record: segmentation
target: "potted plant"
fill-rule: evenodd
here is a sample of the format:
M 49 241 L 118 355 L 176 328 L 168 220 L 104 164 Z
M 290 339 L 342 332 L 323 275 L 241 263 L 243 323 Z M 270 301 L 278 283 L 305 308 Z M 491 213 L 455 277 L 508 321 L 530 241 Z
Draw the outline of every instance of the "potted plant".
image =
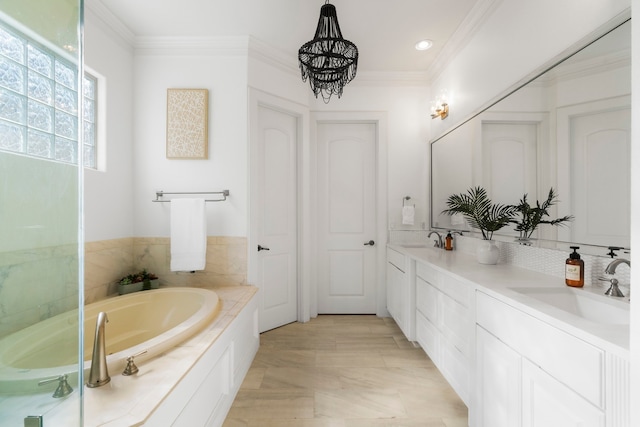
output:
M 517 214 L 520 218 L 510 221 L 516 225 L 515 230 L 519 232 L 519 236 L 518 240 L 522 242 L 528 242 L 534 232 L 540 224 L 547 224 L 556 226 L 561 225 L 574 219 L 572 215 L 565 216 L 551 220 L 543 219 L 549 216 L 548 209 L 557 203 L 557 194 L 552 187 L 550 188 L 547 199 L 542 203 L 537 200 L 535 206 L 531 206 L 527 200 L 527 194 L 524 194 L 520 200 L 518 205 L 514 206 Z
M 462 214 L 468 223 L 470 227 L 478 229 L 481 231 L 483 239 L 487 243 L 478 245 L 476 254 L 478 261 L 483 264 L 496 264 L 499 255 L 498 248 L 492 240 L 493 233 L 511 223 L 517 209 L 512 205 L 494 204 L 487 195 L 487 191 L 479 186 L 470 189 L 465 193 L 450 195 L 446 202 L 448 209 L 443 210 L 442 213 L 447 215 Z
M 159 286 L 159 278 L 154 274 L 146 271 L 148 270 L 144 269 L 137 273 L 127 275 L 119 280 L 118 285 L 118 291 L 120 295 L 148 289 L 157 289 Z

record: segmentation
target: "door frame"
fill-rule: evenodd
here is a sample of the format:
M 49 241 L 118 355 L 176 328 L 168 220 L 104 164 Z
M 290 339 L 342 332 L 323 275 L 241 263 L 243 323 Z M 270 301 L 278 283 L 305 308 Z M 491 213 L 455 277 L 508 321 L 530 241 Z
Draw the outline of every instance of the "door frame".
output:
M 305 220 L 309 215 L 310 175 L 309 136 L 309 112 L 308 107 L 262 91 L 249 86 L 248 91 L 248 182 L 249 193 L 248 197 L 247 270 L 247 283 L 255 286 L 257 281 L 258 257 L 258 252 L 253 249 L 260 243 L 256 240 L 257 224 L 260 218 L 255 206 L 255 182 L 259 179 L 255 174 L 257 169 L 253 166 L 257 163 L 255 147 L 257 143 L 258 131 L 258 116 L 260 107 L 268 108 L 294 116 L 297 120 L 296 174 L 297 178 L 297 313 L 297 320 L 304 323 L 310 319 L 309 303 L 310 261 L 309 243 L 311 239 L 309 220 Z
M 387 140 L 387 112 L 327 112 L 311 111 L 311 152 L 313 153 L 312 172 L 311 192 L 307 194 L 310 204 L 308 223 L 317 224 L 316 208 L 318 189 L 317 138 L 318 124 L 330 124 L 351 123 L 374 124 L 376 129 L 376 218 L 375 244 L 377 268 L 376 275 L 378 281 L 376 288 L 376 316 L 387 316 L 386 303 L 386 255 L 388 211 L 387 200 L 388 187 L 387 180 L 388 167 Z M 312 274 L 310 278 L 308 295 L 310 299 L 310 315 L 315 318 L 318 314 L 318 301 L 317 297 L 318 287 L 317 274 Z M 318 268 L 317 245 L 318 240 L 317 231 L 314 226 L 312 231 L 313 241 L 311 256 L 311 272 L 316 273 Z

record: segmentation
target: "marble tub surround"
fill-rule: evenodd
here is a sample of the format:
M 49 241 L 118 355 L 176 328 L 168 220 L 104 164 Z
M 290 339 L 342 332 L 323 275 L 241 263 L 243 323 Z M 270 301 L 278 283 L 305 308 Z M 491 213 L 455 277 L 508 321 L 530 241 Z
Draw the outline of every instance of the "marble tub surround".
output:
M 212 289 L 217 293 L 221 303 L 220 313 L 214 321 L 199 333 L 188 339 L 176 347 L 152 359 L 138 364 L 140 370 L 136 375 L 127 377 L 117 372 L 110 372 L 111 382 L 101 387 L 92 389 L 84 388 L 84 427 L 126 427 L 143 424 L 150 414 L 161 404 L 165 397 L 186 374 L 208 348 L 212 346 L 254 296 L 258 289 L 251 286 L 220 286 Z M 0 412 L 16 419 L 2 419 L 9 425 L 22 425 L 23 419 L 36 406 L 44 417 L 45 425 L 74 425 L 78 413 L 76 401 L 71 399 L 52 399 L 50 391 L 41 393 L 0 399 Z M 38 400 L 38 405 L 34 404 L 34 399 Z M 75 390 L 71 396 L 79 391 Z
M 378 426 L 467 427 L 467 409 L 422 349 L 409 342 L 392 319 L 373 316 L 359 316 L 321 315 L 307 323 L 293 323 L 262 334 L 260 348 L 225 421 L 224 427 L 373 427 Z
M 232 284 L 245 285 L 247 273 L 247 243 L 245 237 L 209 236 L 207 240 L 207 261 L 205 270 L 192 273 L 170 272 L 170 238 L 150 238 L 136 237 L 85 243 L 85 303 L 91 303 L 117 293 L 117 281 L 122 277 L 134 271 L 145 269 L 158 275 L 161 285 L 202 287 L 221 286 Z

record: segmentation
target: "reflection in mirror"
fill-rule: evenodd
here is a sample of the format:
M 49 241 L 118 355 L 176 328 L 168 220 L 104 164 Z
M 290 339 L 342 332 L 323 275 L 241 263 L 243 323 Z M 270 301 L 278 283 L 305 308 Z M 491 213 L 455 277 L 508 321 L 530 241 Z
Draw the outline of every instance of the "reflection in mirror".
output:
M 549 210 L 550 219 L 570 215 L 575 219 L 559 228 L 542 224 L 532 237 L 541 241 L 556 242 L 569 242 L 586 245 L 630 247 L 630 165 L 631 23 L 629 19 L 624 23 L 448 133 L 431 142 L 431 226 L 436 229 L 469 230 L 462 218 L 441 214 L 450 195 L 465 192 L 473 186 L 484 186 L 494 202 L 516 205 L 526 193 L 531 203 L 543 202 L 552 187 L 557 193 L 559 202 Z M 518 237 L 513 225 L 495 233 L 508 237 Z

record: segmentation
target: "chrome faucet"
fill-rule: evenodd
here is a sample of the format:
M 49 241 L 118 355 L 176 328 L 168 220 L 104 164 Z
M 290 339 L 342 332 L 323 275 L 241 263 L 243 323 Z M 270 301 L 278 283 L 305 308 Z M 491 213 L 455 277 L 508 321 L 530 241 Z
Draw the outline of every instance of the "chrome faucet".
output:
M 105 324 L 109 321 L 106 312 L 100 312 L 97 317 L 91 366 L 87 386 L 91 388 L 99 387 L 106 384 L 110 381 L 106 359 L 105 338 Z
M 438 236 L 438 240 L 434 240 L 434 247 L 439 248 L 444 248 L 443 242 L 441 234 L 434 230 L 432 231 L 430 231 L 427 237 L 428 238 L 430 238 L 433 233 L 434 235 L 434 233 Z

